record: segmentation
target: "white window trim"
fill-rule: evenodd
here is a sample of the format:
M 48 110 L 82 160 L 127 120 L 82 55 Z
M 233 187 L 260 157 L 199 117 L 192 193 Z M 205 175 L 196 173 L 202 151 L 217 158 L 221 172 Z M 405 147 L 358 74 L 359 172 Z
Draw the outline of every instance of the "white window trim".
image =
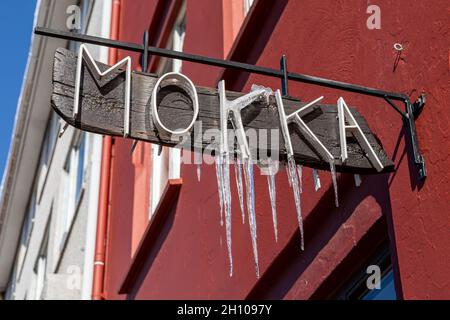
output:
M 158 205 L 168 179 L 176 179 L 181 177 L 181 150 L 176 148 L 169 148 L 163 147 L 161 154 L 158 156 L 159 146 L 152 144 L 152 165 L 150 199 L 149 218 L 150 218 Z M 171 36 L 166 47 L 171 48 L 176 51 L 183 51 L 183 46 L 185 35 L 185 26 L 186 4 L 184 0 L 177 19 L 174 25 Z M 182 68 L 182 61 L 174 59 L 172 62 L 172 67 L 168 72 L 181 72 Z M 159 71 L 165 70 L 164 69 L 169 60 L 166 59 L 162 61 L 159 67 Z
M 243 0 L 244 10 L 244 16 L 247 15 L 251 8 L 253 4 L 254 0 Z
M 181 150 L 177 148 L 169 148 L 169 170 L 168 179 L 175 179 L 180 178 L 181 174 Z M 175 25 L 173 33 L 173 50 L 183 52 L 183 47 L 185 35 L 185 16 L 183 15 L 180 22 Z M 173 60 L 172 71 L 181 73 L 182 69 L 182 60 Z
M 39 255 L 37 263 L 36 284 L 35 300 L 40 300 L 42 296 L 46 274 L 46 270 L 47 258 L 48 257 Z
M 53 270 L 56 270 L 59 265 L 65 246 L 70 234 L 84 194 L 86 181 L 85 176 L 86 176 L 88 140 L 86 134 L 77 131 L 72 142 L 61 174 L 60 189 L 56 222 L 56 240 L 54 245 L 55 261 Z M 79 151 L 82 143 L 84 143 L 84 154 L 82 179 L 78 198 L 76 198 L 77 177 L 79 162 Z M 69 172 L 67 172 L 66 167 L 70 160 L 70 165 Z
M 35 300 L 39 300 L 42 299 L 42 295 L 45 284 L 46 276 L 47 272 L 48 250 L 49 233 L 49 229 L 47 225 L 45 233 L 43 240 L 35 265 L 34 271 L 36 275 L 36 279 L 34 297 Z M 52 211 L 49 215 L 52 216 Z
M 21 277 L 24 264 L 28 251 L 29 243 L 34 226 L 36 212 L 38 211 L 38 207 L 36 191 L 36 185 L 34 185 L 27 207 L 26 211 L 26 217 L 22 226 L 22 230 L 21 234 L 20 243 L 17 259 L 17 279 L 18 281 Z M 35 208 L 31 209 L 32 205 Z
M 60 120 L 56 114 L 52 112 L 48 121 L 43 140 L 43 143 L 41 147 L 41 153 L 39 163 L 40 167 L 38 172 L 37 185 L 37 202 L 40 202 L 47 179 L 49 169 L 51 165 L 55 151 L 58 139 L 58 133 L 61 125 Z M 43 161 L 44 155 L 44 144 L 48 144 L 48 155 L 47 162 Z

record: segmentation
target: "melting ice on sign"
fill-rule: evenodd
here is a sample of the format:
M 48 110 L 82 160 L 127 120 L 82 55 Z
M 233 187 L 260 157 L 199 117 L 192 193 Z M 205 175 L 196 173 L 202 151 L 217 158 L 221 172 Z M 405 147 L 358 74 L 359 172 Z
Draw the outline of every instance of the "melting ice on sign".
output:
M 293 189 L 295 201 L 298 222 L 300 231 L 301 241 L 301 250 L 304 250 L 304 237 L 303 222 L 301 210 L 301 201 L 300 196 L 299 183 L 297 173 L 295 160 L 293 156 L 289 157 L 288 158 L 288 169 L 289 179 L 291 183 Z
M 337 184 L 336 171 L 335 165 L 333 161 L 330 161 L 330 170 L 332 178 L 333 188 L 334 188 L 335 202 L 335 206 L 338 207 L 339 207 L 338 194 Z
M 286 166 L 286 174 L 287 172 L 289 186 L 292 188 L 292 182 L 290 178 L 289 177 L 290 173 L 289 172 L 289 166 Z
M 220 162 L 220 156 L 216 157 L 215 165 L 216 167 L 216 174 L 218 186 L 218 190 L 220 206 L 220 221 L 221 227 L 223 224 L 223 190 L 222 183 L 223 179 L 222 170 L 222 166 Z
M 245 221 L 244 200 L 243 189 L 242 174 L 242 170 L 241 163 L 238 159 L 234 165 L 235 169 L 235 172 L 237 188 L 239 197 L 239 201 L 242 215 L 242 222 L 244 225 Z
M 278 107 L 278 111 L 280 119 L 280 124 L 285 144 L 287 155 L 287 169 L 288 179 L 291 186 L 293 190 L 294 194 L 297 216 L 300 231 L 301 239 L 301 250 L 304 250 L 304 238 L 303 221 L 301 211 L 301 204 L 299 182 L 297 174 L 297 168 L 296 163 L 294 157 L 294 153 L 290 137 L 288 126 L 289 116 L 292 119 L 293 116 L 297 117 L 295 111 L 292 115 L 287 116 L 284 109 L 283 99 L 282 98 L 281 93 L 278 89 L 275 94 L 276 102 Z
M 319 178 L 318 171 L 315 169 L 313 169 L 313 176 L 315 191 L 318 191 L 321 187 L 320 176 Z
M 278 161 L 274 161 L 270 156 L 266 161 L 262 160 L 260 161 L 261 165 L 263 162 L 265 165 L 261 167 L 261 171 L 265 171 L 267 178 L 269 193 L 271 204 L 273 223 L 274 232 L 276 243 L 278 240 L 277 219 L 276 204 L 276 186 L 275 177 L 278 170 Z
M 362 183 L 361 176 L 358 174 L 354 174 L 354 179 L 355 185 L 356 187 L 360 187 L 361 183 Z
M 220 104 L 220 126 L 221 136 L 219 148 L 221 161 L 221 168 L 217 169 L 221 188 L 223 204 L 225 208 L 225 217 L 228 251 L 230 259 L 230 277 L 232 274 L 231 237 L 231 196 L 230 187 L 229 164 L 228 131 L 228 122 L 231 121 L 235 131 L 239 147 L 238 151 L 243 162 L 246 187 L 247 207 L 248 211 L 253 250 L 255 258 L 256 273 L 259 278 L 259 267 L 256 236 L 256 220 L 254 204 L 253 166 L 249 149 L 248 143 L 241 116 L 241 110 L 245 108 L 261 98 L 267 98 L 272 91 L 265 88 L 256 87 L 248 94 L 231 101 L 226 98 L 225 83 L 223 80 L 218 83 L 218 89 Z M 239 177 L 238 179 L 238 189 L 239 187 Z
M 199 183 L 201 179 L 201 164 L 202 158 L 201 149 L 200 151 L 194 152 L 195 161 L 196 165 L 197 176 Z
M 230 181 L 229 162 L 229 158 L 228 153 L 223 153 L 219 155 L 219 166 L 218 173 L 221 187 L 219 191 L 222 195 L 222 199 L 225 212 L 225 221 L 227 244 L 230 267 L 230 277 L 233 273 L 233 265 L 232 254 L 231 247 L 232 249 L 231 228 L 231 198 Z
M 276 201 L 276 192 L 275 179 L 275 175 L 271 174 L 266 176 L 267 177 L 269 192 L 271 204 L 274 231 L 275 237 L 275 241 L 277 242 L 278 241 L 277 222 Z
M 247 202 L 248 218 L 251 235 L 253 251 L 255 262 L 256 275 L 259 279 L 259 265 L 257 243 L 257 232 L 256 217 L 254 203 L 254 186 L 253 165 L 250 159 L 244 159 L 244 173 L 246 188 L 246 196 Z
M 297 170 L 299 181 L 299 190 L 301 194 L 303 192 L 302 187 L 302 167 L 301 165 L 297 165 Z

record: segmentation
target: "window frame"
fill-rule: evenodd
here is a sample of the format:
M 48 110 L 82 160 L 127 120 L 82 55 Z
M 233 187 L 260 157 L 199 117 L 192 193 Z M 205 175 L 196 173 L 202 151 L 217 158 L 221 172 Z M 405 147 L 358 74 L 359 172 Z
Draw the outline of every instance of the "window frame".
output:
M 254 0 L 243 0 L 243 6 L 244 16 L 246 16 L 249 12 L 252 6 L 253 6 Z
M 34 227 L 35 217 L 38 208 L 37 195 L 37 187 L 35 182 L 34 184 L 28 202 L 26 209 L 26 216 L 23 221 L 21 233 L 19 246 L 17 254 L 17 268 L 18 272 L 16 273 L 17 277 L 17 281 L 20 281 L 22 274 L 23 267 L 27 256 L 29 244 Z
M 150 184 L 148 218 L 150 220 L 158 205 L 162 197 L 164 189 L 170 179 L 177 179 L 181 177 L 181 150 L 173 148 L 167 148 L 153 144 L 151 145 L 152 155 Z M 184 41 L 186 33 L 186 3 L 184 0 L 179 11 L 176 19 L 172 27 L 171 34 L 167 41 L 166 48 L 178 51 L 183 51 Z M 182 60 L 162 58 L 157 68 L 157 74 L 163 74 L 169 72 L 181 72 L 182 68 Z M 159 155 L 160 148 L 162 148 Z
M 75 221 L 86 188 L 87 152 L 89 140 L 86 133 L 80 131 L 76 131 L 73 138 L 68 151 L 60 179 L 60 188 L 58 203 L 57 226 L 57 230 L 54 253 L 56 258 L 55 260 L 54 271 L 58 268 L 60 261 Z M 81 181 L 77 190 L 78 182 L 78 171 L 82 163 Z M 80 149 L 84 148 L 82 161 L 80 161 Z
M 362 268 L 351 278 L 347 284 L 343 286 L 343 287 L 335 298 L 339 300 L 359 300 L 363 298 L 369 291 L 366 284 L 367 279 L 369 275 L 367 274 L 366 269 L 368 265 L 378 265 L 381 270 L 381 281 L 390 271 L 394 272 L 394 268 L 391 261 L 391 257 L 389 247 L 389 243 L 385 242 L 374 256 L 365 263 L 364 263 Z M 399 297 L 398 292 L 396 292 L 396 298 L 398 301 Z M 395 275 L 394 277 L 394 286 L 395 284 Z
M 45 282 L 47 277 L 48 259 L 48 252 L 49 232 L 49 228 L 48 223 L 45 230 L 44 238 L 40 248 L 39 253 L 36 259 L 35 264 L 33 271 L 36 275 L 35 281 L 34 296 L 34 300 L 41 300 L 42 296 L 45 286 Z M 50 212 L 50 218 L 52 215 L 52 206 Z
M 40 153 L 39 162 L 39 166 L 37 176 L 37 202 L 40 203 L 42 196 L 46 183 L 49 170 L 52 162 L 56 147 L 58 139 L 59 131 L 61 127 L 61 122 L 58 116 L 53 112 L 51 112 L 49 119 L 48 119 L 42 144 Z

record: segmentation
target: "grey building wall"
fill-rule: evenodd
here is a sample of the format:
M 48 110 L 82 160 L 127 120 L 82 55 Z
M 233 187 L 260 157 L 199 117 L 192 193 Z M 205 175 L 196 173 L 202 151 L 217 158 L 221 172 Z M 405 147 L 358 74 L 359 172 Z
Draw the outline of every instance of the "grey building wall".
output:
M 22 225 L 22 235 L 29 235 L 20 239 L 17 243 L 7 244 L 17 248 L 5 295 L 5 299 L 81 299 L 89 296 L 91 282 L 82 277 L 91 277 L 93 260 L 93 247 L 95 239 L 96 207 L 98 192 L 99 167 L 101 143 L 101 137 L 88 133 L 82 133 L 70 126 L 61 138 L 54 138 L 54 131 L 64 125 L 50 109 L 50 101 L 45 99 L 41 103 L 48 104 L 49 117 L 47 132 L 40 147 L 41 158 L 36 166 L 34 182 L 27 201 L 35 204 L 35 210 L 29 210 L 31 204 L 27 206 Z M 104 36 L 107 30 L 109 19 L 111 0 L 86 1 L 74 1 L 58 1 L 58 11 L 50 14 L 59 14 L 67 16 L 66 12 L 61 10 L 74 3 L 81 4 L 85 15 L 82 20 L 84 24 L 81 31 L 89 34 Z M 78 189 L 78 184 L 71 182 L 78 170 L 68 170 L 75 160 L 80 162 L 83 158 L 82 180 L 80 196 L 75 200 L 75 206 L 71 208 L 67 197 Z M 93 47 L 91 53 L 95 59 L 105 61 L 105 52 Z M 75 156 L 81 153 L 79 143 L 80 139 L 84 134 L 84 156 Z M 55 0 L 40 2 L 40 5 L 47 5 Z M 34 69 L 33 72 L 49 72 L 49 70 Z M 27 125 L 31 128 L 34 124 L 30 120 Z M 48 94 L 48 92 L 38 92 L 36 94 Z M 66 44 L 73 48 L 74 44 Z M 40 99 L 33 98 L 33 102 Z M 84 270 L 88 266 L 88 270 Z

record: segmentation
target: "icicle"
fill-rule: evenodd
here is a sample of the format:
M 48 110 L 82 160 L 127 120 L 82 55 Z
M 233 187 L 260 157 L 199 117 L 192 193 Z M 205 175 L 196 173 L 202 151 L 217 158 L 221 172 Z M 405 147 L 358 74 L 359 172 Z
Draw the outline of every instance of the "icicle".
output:
M 335 203 L 336 207 L 339 207 L 338 192 L 337 185 L 336 170 L 335 165 L 333 161 L 330 161 L 330 170 L 331 172 L 333 185 L 335 197 Z
M 297 170 L 299 181 L 299 189 L 300 193 L 304 192 L 302 190 L 302 167 L 301 165 L 297 165 Z
M 226 231 L 227 245 L 229 257 L 230 267 L 230 277 L 232 276 L 233 272 L 232 248 L 231 227 L 231 198 L 230 181 L 229 162 L 229 158 L 227 153 L 225 153 L 220 155 L 221 159 L 222 171 L 222 188 L 223 202 L 225 210 L 225 221 Z
M 201 178 L 201 168 L 202 154 L 199 152 L 194 152 L 196 167 L 198 182 L 200 182 Z
M 276 194 L 275 175 L 270 173 L 267 177 L 269 192 L 271 204 L 273 220 L 273 224 L 275 237 L 276 242 L 278 241 L 277 222 L 276 201 Z
M 354 174 L 354 178 L 355 186 L 358 187 L 360 186 L 362 182 L 361 177 L 359 174 Z
M 277 172 L 279 168 L 279 164 L 278 160 L 274 160 L 270 157 L 266 159 L 260 159 L 257 166 L 261 169 L 261 174 L 267 176 L 267 180 L 270 199 L 272 212 L 273 224 L 275 239 L 276 243 L 278 240 L 277 219 L 276 204 L 276 186 L 275 177 Z
M 257 243 L 257 231 L 256 218 L 254 204 L 254 188 L 253 165 L 250 159 L 244 159 L 244 173 L 246 188 L 246 196 L 247 202 L 248 218 L 250 229 L 251 234 L 253 251 L 255 262 L 256 275 L 259 279 L 259 265 Z
M 220 206 L 220 225 L 223 226 L 223 189 L 222 185 L 223 177 L 222 170 L 222 166 L 220 158 L 220 156 L 219 156 L 217 157 L 216 158 L 215 164 L 216 166 L 216 174 L 218 186 L 218 190 Z
M 294 157 L 290 156 L 292 157 L 288 157 L 288 169 L 289 178 L 291 181 L 292 186 L 294 194 L 298 222 L 300 231 L 301 241 L 301 249 L 303 252 L 304 248 L 304 238 L 303 221 L 301 213 L 301 202 L 300 195 L 298 178 L 296 170 L 296 165 Z
M 292 181 L 290 177 L 289 170 L 289 166 L 286 166 L 286 171 L 288 178 L 289 185 L 292 189 Z
M 241 164 L 238 159 L 234 165 L 235 169 L 235 172 L 237 188 L 239 197 L 239 201 L 242 215 L 242 223 L 245 224 L 245 220 L 244 201 L 243 188 L 242 173 L 242 169 Z
M 201 178 L 201 165 L 199 164 L 197 164 L 197 174 L 198 182 L 200 182 Z
M 253 169 L 250 157 L 250 152 L 247 139 L 241 117 L 241 111 L 255 101 L 260 100 L 263 95 L 268 100 L 272 91 L 266 88 L 256 89 L 251 92 L 232 101 L 226 100 L 225 81 L 221 80 L 218 84 L 218 88 L 220 108 L 220 122 L 221 136 L 219 148 L 221 157 L 223 157 L 222 178 L 223 202 L 225 209 L 225 214 L 228 248 L 230 259 L 230 275 L 232 275 L 231 238 L 231 199 L 229 170 L 228 145 L 228 133 L 227 135 L 228 121 L 231 119 L 235 133 L 238 139 L 239 151 L 244 160 L 244 164 L 247 204 L 249 215 L 249 223 L 251 232 L 253 249 L 255 257 L 257 278 L 259 275 L 259 267 L 256 240 L 256 221 L 254 203 Z
M 319 178 L 318 171 L 315 169 L 313 169 L 313 176 L 315 191 L 318 191 L 321 187 L 320 176 Z

